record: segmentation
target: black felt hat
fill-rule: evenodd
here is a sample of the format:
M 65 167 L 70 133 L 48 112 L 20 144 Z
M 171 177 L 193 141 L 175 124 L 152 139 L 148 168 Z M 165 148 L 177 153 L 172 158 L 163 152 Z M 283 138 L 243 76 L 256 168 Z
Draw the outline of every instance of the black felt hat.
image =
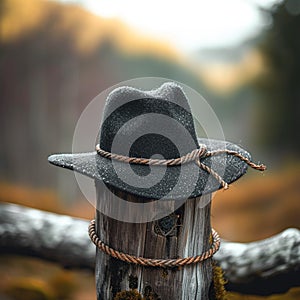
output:
M 174 83 L 165 83 L 160 88 L 150 91 L 143 91 L 130 87 L 120 87 L 111 92 L 106 100 L 100 131 L 96 143 L 104 152 L 117 154 L 128 157 L 151 158 L 155 155 L 162 159 L 172 159 L 181 157 L 205 145 L 208 151 L 226 149 L 241 155 L 250 160 L 249 153 L 237 146 L 229 142 L 197 138 L 194 126 L 193 118 L 188 101 L 181 87 Z M 175 199 L 192 198 L 218 190 L 222 187 L 219 181 L 206 170 L 200 167 L 192 161 L 187 163 L 174 166 L 153 166 L 123 162 L 99 155 L 96 151 L 86 153 L 51 155 L 48 159 L 51 164 L 79 172 L 92 178 L 103 181 L 106 185 L 144 198 L 153 199 Z M 222 177 L 225 182 L 229 184 L 241 177 L 247 171 L 247 164 L 238 157 L 227 153 L 200 158 L 201 163 L 210 168 L 217 174 Z

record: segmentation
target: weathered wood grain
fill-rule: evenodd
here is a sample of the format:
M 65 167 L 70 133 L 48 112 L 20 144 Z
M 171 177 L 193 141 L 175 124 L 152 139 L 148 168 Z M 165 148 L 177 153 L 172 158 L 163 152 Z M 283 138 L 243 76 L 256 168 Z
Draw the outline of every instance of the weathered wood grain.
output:
M 102 187 L 100 183 L 96 183 L 97 199 L 98 210 L 96 216 L 96 227 L 100 239 L 113 248 L 129 254 L 151 258 L 174 258 L 198 255 L 209 248 L 210 226 L 210 195 L 189 200 L 180 208 L 175 211 L 176 221 L 176 227 L 165 235 L 159 232 L 159 221 L 143 223 L 132 223 L 122 222 L 104 215 L 98 211 L 103 211 L 102 205 L 105 205 L 107 210 L 115 195 Z M 135 288 L 143 295 L 151 293 L 154 299 L 194 300 L 199 299 L 208 299 L 208 293 L 212 278 L 211 261 L 210 259 L 202 263 L 180 268 L 168 269 L 145 267 L 126 263 L 113 258 L 97 249 L 96 258 L 96 280 L 97 298 L 105 300 L 113 299 L 118 292 Z M 126 201 L 137 202 L 142 200 L 130 195 L 124 195 L 120 192 L 114 191 L 117 196 L 126 197 Z M 173 201 L 165 201 L 166 205 L 174 205 Z M 201 202 L 209 203 L 202 209 Z M 116 213 L 116 206 L 110 208 Z M 136 284 L 132 285 L 133 277 Z M 125 213 L 120 209 L 119 214 Z

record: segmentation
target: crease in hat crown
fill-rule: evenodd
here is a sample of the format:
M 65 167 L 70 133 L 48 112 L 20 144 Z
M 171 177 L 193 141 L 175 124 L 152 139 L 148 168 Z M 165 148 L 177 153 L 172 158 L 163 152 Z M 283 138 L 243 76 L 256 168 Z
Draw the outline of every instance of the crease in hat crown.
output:
M 199 144 L 205 144 L 208 151 L 214 151 L 225 148 L 235 152 L 250 160 L 250 154 L 238 146 L 224 141 L 210 140 L 203 138 L 197 138 L 193 118 L 187 97 L 179 85 L 168 81 L 156 89 L 149 91 L 143 91 L 136 88 L 126 86 L 117 88 L 110 93 L 106 100 L 100 129 L 96 144 L 100 143 L 100 148 L 111 153 L 112 142 L 116 133 L 128 123 L 130 128 L 132 121 L 134 127 L 127 130 L 132 133 L 139 130 L 140 125 L 151 124 L 151 113 L 164 115 L 169 118 L 175 120 L 175 128 L 166 128 L 167 131 L 177 130 L 178 139 L 170 142 L 158 135 L 146 134 L 127 147 L 120 147 L 116 154 L 149 158 L 156 150 L 166 158 L 176 158 L 188 153 L 199 147 Z M 116 174 L 113 167 L 112 159 L 101 156 L 91 148 L 92 152 L 87 153 L 63 154 L 49 156 L 49 162 L 57 166 L 63 167 L 86 175 L 94 179 L 103 181 L 107 185 L 138 196 L 154 199 L 159 199 L 167 194 L 172 199 L 191 198 L 215 191 L 222 187 L 218 181 L 210 178 L 207 172 L 198 168 L 195 164 L 189 164 L 167 167 L 165 176 L 161 182 L 151 188 L 135 188 L 121 181 Z M 247 171 L 247 163 L 235 156 L 224 154 L 213 157 L 204 157 L 202 163 L 209 165 L 214 164 L 221 169 L 224 168 L 224 179 L 228 184 L 236 180 Z M 173 194 L 168 192 L 174 185 L 178 174 L 182 171 L 190 170 L 199 174 L 194 188 L 190 193 L 186 189 L 190 180 L 188 176 L 178 183 L 180 193 Z M 145 165 L 133 166 L 134 171 L 143 175 L 149 171 L 149 166 Z M 185 142 L 184 129 L 192 136 L 189 142 Z M 184 153 L 179 153 L 177 147 L 174 143 L 180 143 Z M 124 143 L 126 143 L 126 129 L 124 133 Z M 129 152 L 121 152 L 128 148 Z M 180 141 L 182 137 L 184 142 Z

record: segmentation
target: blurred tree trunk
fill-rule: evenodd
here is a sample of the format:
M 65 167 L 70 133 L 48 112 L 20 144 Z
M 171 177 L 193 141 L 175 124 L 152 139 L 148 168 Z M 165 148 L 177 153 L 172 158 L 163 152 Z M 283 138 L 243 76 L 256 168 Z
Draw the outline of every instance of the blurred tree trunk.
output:
M 300 1 L 288 0 L 279 2 L 269 11 L 264 11 L 272 21 L 272 25 L 263 33 L 259 47 L 264 59 L 265 67 L 265 71 L 255 83 L 255 86 L 262 96 L 259 100 L 257 112 L 259 119 L 257 131 L 261 144 L 263 144 L 280 158 L 287 154 L 289 158 L 291 154 L 298 156 L 300 145 L 299 133 L 300 123 L 299 112 L 300 114 L 300 86 L 299 82 L 300 74 L 300 41 L 299 37 L 300 19 Z

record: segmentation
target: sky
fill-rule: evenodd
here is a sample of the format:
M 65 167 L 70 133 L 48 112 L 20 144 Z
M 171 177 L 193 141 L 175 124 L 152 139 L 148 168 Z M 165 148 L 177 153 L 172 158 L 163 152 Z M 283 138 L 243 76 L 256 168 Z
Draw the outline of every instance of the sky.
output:
M 234 46 L 255 35 L 269 25 L 270 21 L 259 11 L 258 5 L 264 8 L 270 7 L 279 0 L 187 0 L 182 1 L 172 0 L 153 0 L 149 1 L 135 0 L 57 0 L 61 2 L 78 4 L 97 15 L 108 18 L 117 18 L 121 20 L 137 31 L 152 37 L 160 39 L 173 45 L 180 50 L 184 52 L 193 52 L 205 48 L 228 47 Z

